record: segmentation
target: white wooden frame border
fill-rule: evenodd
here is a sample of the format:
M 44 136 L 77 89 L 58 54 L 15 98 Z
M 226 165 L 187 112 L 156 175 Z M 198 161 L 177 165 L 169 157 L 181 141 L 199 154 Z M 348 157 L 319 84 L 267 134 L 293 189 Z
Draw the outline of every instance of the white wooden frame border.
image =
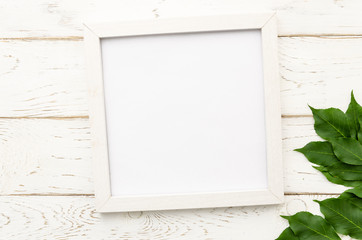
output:
M 96 208 L 98 212 L 115 212 L 199 208 L 276 204 L 282 203 L 284 198 L 283 181 L 281 130 L 280 95 L 277 47 L 277 40 L 276 17 L 274 12 L 219 16 L 210 16 L 174 19 L 160 19 L 115 23 L 85 23 L 84 33 L 86 52 L 87 77 L 89 89 L 89 112 L 91 126 L 95 182 Z M 192 194 L 178 194 L 116 197 L 111 195 L 111 187 L 107 145 L 105 109 L 103 83 L 101 48 L 101 38 L 158 34 L 216 31 L 238 30 L 245 29 L 261 29 L 262 39 L 264 82 L 265 113 L 267 158 L 267 169 L 268 189 L 264 190 L 202 193 Z

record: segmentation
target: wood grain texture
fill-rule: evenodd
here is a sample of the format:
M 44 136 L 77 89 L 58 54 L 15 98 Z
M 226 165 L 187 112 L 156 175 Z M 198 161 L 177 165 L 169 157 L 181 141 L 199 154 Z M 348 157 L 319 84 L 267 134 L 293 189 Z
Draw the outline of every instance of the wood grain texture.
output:
M 93 194 L 94 190 L 92 169 L 90 132 L 88 119 L 0 119 L 0 154 L 1 158 L 0 165 L 0 195 L 17 194 L 49 194 L 53 195 L 68 194 Z M 313 129 L 313 121 L 311 117 L 300 117 L 296 118 L 283 118 L 283 139 L 284 183 L 285 192 L 289 194 L 309 193 L 326 193 L 330 194 L 343 192 L 345 187 L 329 183 L 300 153 L 293 151 L 293 149 L 302 147 L 311 140 L 319 140 Z
M 87 119 L 58 120 L 42 119 L 0 119 L 0 188 L 1 194 L 82 194 L 93 193 L 93 178 L 92 174 L 90 133 Z
M 67 0 L 33 0 L 35 1 L 17 0 L 14 1 L 0 0 L 0 20 L 3 31 L 0 35 L 1 38 L 39 38 L 46 37 L 77 37 L 82 36 L 82 27 L 81 23 L 83 18 L 87 12 L 92 10 L 94 5 L 94 1 L 80 0 L 75 1 Z
M 303 154 L 294 151 L 294 149 L 304 147 L 309 141 L 322 141 L 322 139 L 316 135 L 313 125 L 314 125 L 314 121 L 312 117 L 298 117 L 296 118 L 284 118 L 282 124 L 283 149 L 284 171 L 284 186 L 285 192 L 290 194 L 309 193 L 339 193 L 347 189 L 346 187 L 330 183 L 321 173 L 313 168 L 311 163 L 305 158 Z
M 362 3 L 358 0 L 319 0 L 315 1 L 295 0 L 279 0 L 275 1 L 263 0 L 248 1 L 244 0 L 204 0 L 200 1 L 186 0 L 182 1 L 168 0 L 138 0 L 135 4 L 135 0 L 110 0 L 104 1 L 94 0 L 90 1 L 84 0 L 73 1 L 69 0 L 37 0 L 33 1 L 21 0 L 10 1 L 0 0 L 0 20 L 2 27 L 1 38 L 45 38 L 82 37 L 82 21 L 86 18 L 93 18 L 100 19 L 105 17 L 109 19 L 113 14 L 118 19 L 140 19 L 194 16 L 232 13 L 250 11 L 271 10 L 278 11 L 279 25 L 279 35 L 350 35 L 362 34 L 362 19 L 360 14 L 362 10 Z
M 358 0 L 279 0 L 275 1 L 263 0 L 248 1 L 244 0 L 120 0 L 114 5 L 115 0 L 31 0 L 0 0 L 0 154 L 0 195 L 16 194 L 25 196 L 0 196 L 0 239 L 58 239 L 148 239 L 275 239 L 287 224 L 279 215 L 284 214 L 288 215 L 304 209 L 319 214 L 318 205 L 311 199 L 323 199 L 328 196 L 299 195 L 286 197 L 286 204 L 279 206 L 210 209 L 181 211 L 118 213 L 101 215 L 94 212 L 95 202 L 93 197 L 76 195 L 93 194 L 93 178 L 91 170 L 91 151 L 84 65 L 82 22 L 89 12 L 97 10 L 100 18 L 113 11 L 120 19 L 143 19 L 222 14 L 264 9 L 278 11 L 279 38 L 279 47 L 283 124 L 283 152 L 285 175 L 285 190 L 288 194 L 339 193 L 345 188 L 328 183 L 321 174 L 314 170 L 302 155 L 293 151 L 310 141 L 319 139 L 313 131 L 311 116 L 306 103 L 318 108 L 334 106 L 346 109 L 350 90 L 355 87 L 356 98 L 362 102 L 362 93 L 359 88 L 362 74 L 362 16 L 362 2 Z M 54 195 L 52 196 L 26 196 L 29 195 Z
M 0 74 L 1 78 L 0 85 L 0 117 L 88 117 L 88 112 L 87 94 L 84 67 L 84 50 L 82 41 L 38 41 L 34 40 L 28 41 L 10 41 L 0 41 L 1 58 Z M 279 51 L 281 82 L 281 102 L 283 115 L 311 115 L 307 104 L 320 108 L 335 106 L 345 110 L 348 104 L 350 91 L 354 89 L 357 100 L 362 101 L 362 90 L 357 87 L 361 84 L 362 68 L 362 37 L 280 37 L 279 42 Z
M 0 41 L 1 60 L 0 73 L 0 117 L 37 117 L 60 116 L 64 117 L 71 116 L 88 116 L 88 106 L 84 68 L 83 41 L 6 41 Z
M 305 38 L 279 38 L 279 50 L 281 81 L 282 115 L 312 115 L 307 105 L 308 104 L 316 108 L 320 108 L 337 107 L 346 110 L 350 99 L 350 92 L 354 89 L 355 95 L 358 101 L 362 103 L 362 89 L 360 88 L 362 80 L 362 68 L 360 67 L 362 63 L 362 38 L 358 37 L 309 37 Z
M 328 197 L 336 197 L 323 195 L 317 196 L 310 195 L 306 196 L 287 196 L 285 204 L 277 206 L 244 207 L 167 211 L 100 214 L 94 212 L 94 197 L 56 197 L 52 196 L 12 197 L 8 196 L 0 197 L 0 235 L 2 239 L 25 239 L 29 240 L 48 239 L 60 240 L 69 239 L 92 239 L 96 240 L 105 239 L 128 239 L 147 240 L 152 239 L 156 240 L 177 239 L 248 239 L 252 236 L 258 240 L 266 240 L 275 239 L 287 225 L 286 221 L 278 215 L 289 215 L 304 210 L 320 215 L 318 204 L 312 201 L 315 199 L 322 200 Z M 20 226 L 23 231 L 18 231 Z M 342 240 L 351 239 L 347 237 Z

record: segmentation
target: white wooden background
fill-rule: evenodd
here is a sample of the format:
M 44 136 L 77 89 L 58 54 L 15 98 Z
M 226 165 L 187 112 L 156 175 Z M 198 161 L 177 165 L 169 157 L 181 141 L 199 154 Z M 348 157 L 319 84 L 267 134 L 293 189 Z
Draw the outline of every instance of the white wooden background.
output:
M 288 224 L 279 215 L 305 210 L 320 214 L 315 200 L 338 195 L 344 188 L 327 182 L 321 174 L 314 170 L 302 155 L 292 150 L 318 138 L 313 130 L 313 122 L 307 103 L 318 108 L 333 106 L 347 109 L 350 91 L 354 88 L 357 99 L 362 103 L 362 6 L 362 0 L 249 0 L 119 0 L 117 8 L 103 1 L 102 5 L 91 0 L 0 0 L 0 239 L 55 239 L 59 240 L 72 239 L 205 239 L 247 239 L 266 240 L 275 239 Z M 283 124 L 283 142 L 286 204 L 278 206 L 243 207 L 193 210 L 99 214 L 94 212 L 94 195 L 91 162 L 90 136 L 88 119 L 81 20 L 90 12 L 107 7 L 123 19 L 151 18 L 232 13 L 254 9 L 267 9 L 278 10 L 280 71 Z

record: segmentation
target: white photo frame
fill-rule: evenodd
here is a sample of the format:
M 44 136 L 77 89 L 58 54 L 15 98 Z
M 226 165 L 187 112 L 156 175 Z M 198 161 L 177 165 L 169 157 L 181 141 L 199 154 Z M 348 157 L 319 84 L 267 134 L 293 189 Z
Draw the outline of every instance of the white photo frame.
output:
M 117 212 L 201 208 L 278 204 L 282 203 L 284 198 L 283 181 L 281 130 L 280 93 L 278 63 L 276 17 L 274 12 L 219 16 L 209 16 L 180 19 L 159 19 L 127 22 L 95 23 L 85 23 L 84 34 L 86 53 L 87 78 L 89 89 L 89 110 L 92 139 L 95 185 L 96 209 L 100 212 Z M 113 194 L 115 183 L 111 183 L 115 176 L 110 165 L 109 152 L 116 155 L 115 144 L 109 144 L 107 137 L 107 126 L 112 131 L 111 142 L 120 137 L 121 132 L 113 131 L 118 115 L 114 113 L 115 121 L 110 117 L 117 107 L 124 110 L 126 105 L 119 106 L 117 102 L 107 98 L 106 94 L 113 90 L 112 84 L 105 88 L 104 81 L 112 74 L 108 74 L 103 69 L 108 69 L 106 65 L 114 60 L 103 61 L 102 54 L 115 52 L 111 47 L 122 45 L 122 39 L 130 37 L 140 39 L 147 37 L 157 44 L 158 36 L 172 36 L 176 39 L 180 36 L 187 34 L 195 39 L 201 36 L 206 39 L 224 34 L 230 34 L 222 37 L 226 42 L 235 37 L 242 37 L 233 33 L 248 30 L 260 32 L 262 78 L 261 83 L 262 88 L 260 102 L 264 105 L 263 114 L 264 146 L 260 146 L 260 150 L 265 148 L 265 160 L 265 167 L 260 167 L 262 173 L 265 169 L 265 187 L 225 189 L 221 188 L 216 191 L 182 191 L 178 192 L 168 191 L 152 193 L 150 192 L 137 194 L 137 187 L 128 186 L 129 192 L 122 192 L 122 187 L 117 187 L 122 194 Z M 120 43 L 107 43 L 107 39 L 119 39 Z M 124 172 L 121 176 L 132 177 L 132 173 Z M 198 33 L 212 34 L 210 35 L 193 35 Z M 121 182 L 127 182 L 127 178 L 123 178 Z M 128 140 L 123 139 L 120 143 L 124 143 Z M 129 129 L 125 126 L 121 131 Z M 212 35 L 214 33 L 220 33 L 220 35 Z M 247 58 L 253 58 L 249 54 Z M 204 164 L 206 170 L 208 164 Z M 229 63 L 226 58 L 225 64 Z M 218 144 L 223 144 L 219 140 Z

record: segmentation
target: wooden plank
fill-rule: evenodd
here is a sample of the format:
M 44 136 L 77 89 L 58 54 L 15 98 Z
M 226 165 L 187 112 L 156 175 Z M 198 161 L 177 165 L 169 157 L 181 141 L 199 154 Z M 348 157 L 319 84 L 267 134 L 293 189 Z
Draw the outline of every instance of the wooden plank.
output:
M 84 65 L 84 53 L 82 41 L 0 41 L 1 58 L 0 77 L 0 117 L 57 117 L 88 116 L 88 111 Z M 362 74 L 362 48 L 362 37 L 281 37 L 279 41 L 279 50 L 281 81 L 281 102 L 283 115 L 310 115 L 309 104 L 317 108 L 323 108 L 333 106 L 346 109 L 348 104 L 350 91 L 354 89 L 356 94 L 356 98 L 362 102 L 362 90 L 358 88 Z
M 59 116 L 63 117 L 72 116 L 87 116 L 88 112 L 87 94 L 84 70 L 83 41 L 0 41 L 1 60 L 0 75 L 1 79 L 0 84 L 0 117 L 36 117 Z
M 255 1 L 239 0 L 208 0 L 195 2 L 191 0 L 185 1 L 169 1 L 165 0 L 157 5 L 153 4 L 153 11 L 156 17 L 160 18 L 165 17 L 171 17 L 177 15 L 188 16 L 204 14 L 222 14 L 243 12 L 258 11 L 265 9 L 277 11 L 279 36 L 322 35 L 352 35 L 361 34 L 362 19 L 360 15 L 362 8 L 362 3 L 357 0 L 332 1 L 328 0 L 307 1 L 303 0 L 281 0 L 275 1 L 259 0 Z
M 322 141 L 322 139 L 315 134 L 314 127 L 314 121 L 312 117 L 299 117 L 295 118 L 284 118 L 282 123 L 283 149 L 284 171 L 284 188 L 286 193 L 294 194 L 297 193 L 340 193 L 347 189 L 346 187 L 331 183 L 318 171 L 313 168 L 311 163 L 305 158 L 303 154 L 294 151 L 294 149 L 303 147 L 311 141 Z
M 31 1 L 21 0 L 13 1 L 1 0 L 0 5 L 5 7 L 0 8 L 0 20 L 2 28 L 1 38 L 20 38 L 57 37 L 78 37 L 82 35 L 82 19 L 86 14 L 94 5 L 94 1 L 80 0 L 75 1 L 67 0 L 37 0 Z
M 294 35 L 296 36 L 301 35 L 361 35 L 362 31 L 362 19 L 360 14 L 362 9 L 362 2 L 357 0 L 334 0 L 336 1 L 324 0 L 311 1 L 301 0 L 294 1 L 284 0 L 279 0 L 276 7 L 280 21 L 279 30 L 279 35 L 283 36 Z
M 90 133 L 88 119 L 57 120 L 41 119 L 0 119 L 0 154 L 1 158 L 0 163 L 0 193 L 5 194 L 83 194 L 93 193 L 93 180 L 91 164 L 91 152 Z
M 282 115 L 311 115 L 307 103 L 316 108 L 320 108 L 337 107 L 346 110 L 350 99 L 350 91 L 354 90 L 357 100 L 362 103 L 362 89 L 360 88 L 362 72 L 362 50 L 361 46 L 362 42 L 362 38 L 358 37 L 310 37 L 306 38 L 279 38 L 279 56 L 280 60 L 281 88 Z
M 320 200 L 337 196 L 324 196 L 306 195 L 302 196 L 286 196 L 286 203 L 278 206 L 243 207 L 208 209 L 147 212 L 118 213 L 104 214 L 94 213 L 94 197 L 35 197 L 12 197 L 6 196 L 0 197 L 0 234 L 3 239 L 53 239 L 57 240 L 66 239 L 135 239 L 139 240 L 158 239 L 224 239 L 226 235 L 228 239 L 251 239 L 266 240 L 275 239 L 287 225 L 287 221 L 279 216 L 293 214 L 299 211 L 308 211 L 320 215 L 318 204 L 312 201 L 315 199 Z M 24 230 L 19 232 L 19 225 Z M 344 236 L 343 240 L 351 239 Z
M 17 194 L 40 194 L 44 195 L 77 194 L 93 194 L 94 190 L 91 157 L 91 145 L 88 119 L 0 119 L 0 154 L 1 158 L 0 165 L 0 195 Z M 310 141 L 319 139 L 313 131 L 313 121 L 311 117 L 302 117 L 298 118 L 283 118 L 283 155 L 285 174 L 284 178 L 285 192 L 290 194 L 299 193 L 326 193 L 330 194 L 342 192 L 345 188 L 328 182 L 300 153 L 293 151 L 293 149 L 302 147 Z
M 235 14 L 235 13 L 265 10 L 273 10 L 278 11 L 279 25 L 279 35 L 351 35 L 362 34 L 362 19 L 360 15 L 362 8 L 362 3 L 358 0 L 331 1 L 327 0 L 310 1 L 300 0 L 281 0 L 277 1 L 259 0 L 255 1 L 239 0 L 206 0 L 200 1 L 186 0 L 182 1 L 158 0 L 141 0 L 136 2 L 132 0 L 126 0 L 118 1 L 114 0 L 100 1 L 94 0 L 90 1 L 84 0 L 73 1 L 69 0 L 36 0 L 32 1 L 22 0 L 13 1 L 1 0 L 0 5 L 7 7 L 0 8 L 0 20 L 2 27 L 1 38 L 61 38 L 65 37 L 78 38 L 82 36 L 82 21 L 89 18 L 98 20 L 111 19 L 125 20 L 197 16 L 204 15 Z

